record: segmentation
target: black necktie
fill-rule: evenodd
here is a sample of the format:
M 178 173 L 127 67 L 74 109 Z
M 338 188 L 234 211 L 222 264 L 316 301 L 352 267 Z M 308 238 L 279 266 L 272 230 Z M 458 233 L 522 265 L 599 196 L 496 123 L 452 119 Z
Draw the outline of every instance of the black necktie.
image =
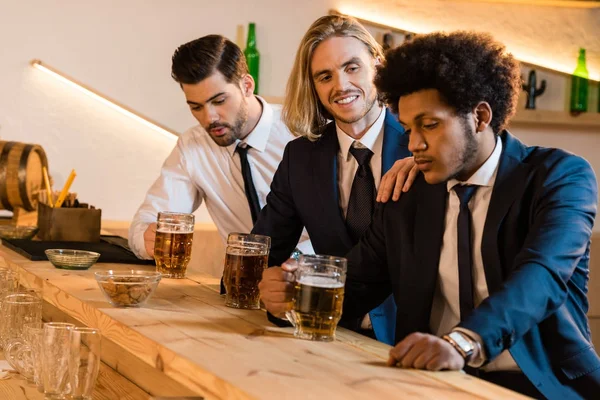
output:
M 255 187 L 252 178 L 250 166 L 247 155 L 250 146 L 243 147 L 238 144 L 237 151 L 240 156 L 241 164 L 241 170 L 243 177 L 245 189 L 245 193 L 247 198 L 251 214 L 253 224 L 255 224 L 258 218 L 261 209 Z
M 370 160 L 374 153 L 367 148 L 358 148 L 351 146 L 350 152 L 358 162 L 359 166 L 356 172 L 353 182 L 349 199 L 346 218 L 346 224 L 353 242 L 357 243 L 360 238 L 365 232 L 371 222 L 374 207 L 375 195 L 375 184 L 373 174 L 370 165 Z
M 467 318 L 474 308 L 473 291 L 472 262 L 472 236 L 471 238 L 472 218 L 468 204 L 478 186 L 456 185 L 454 189 L 460 201 L 460 209 L 457 224 L 458 267 L 459 277 L 459 293 L 460 315 L 461 322 Z

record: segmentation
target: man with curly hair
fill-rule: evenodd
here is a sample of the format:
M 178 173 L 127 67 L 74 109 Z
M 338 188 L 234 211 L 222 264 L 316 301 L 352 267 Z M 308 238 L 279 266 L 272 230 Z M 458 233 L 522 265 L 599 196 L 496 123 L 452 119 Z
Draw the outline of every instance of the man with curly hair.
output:
M 390 350 L 389 364 L 405 368 L 466 370 L 479 377 L 536 398 L 596 398 L 600 392 L 600 359 L 592 346 L 587 318 L 587 287 L 590 240 L 597 207 L 597 183 L 591 167 L 584 159 L 557 149 L 526 146 L 504 129 L 515 110 L 520 84 L 520 75 L 517 61 L 488 35 L 460 32 L 448 34 L 437 33 L 419 36 L 389 53 L 374 82 L 410 136 L 409 147 L 422 173 L 399 201 L 380 205 L 369 229 L 348 255 L 349 264 L 343 313 L 348 317 L 359 316 L 392 293 L 397 305 L 396 346 Z

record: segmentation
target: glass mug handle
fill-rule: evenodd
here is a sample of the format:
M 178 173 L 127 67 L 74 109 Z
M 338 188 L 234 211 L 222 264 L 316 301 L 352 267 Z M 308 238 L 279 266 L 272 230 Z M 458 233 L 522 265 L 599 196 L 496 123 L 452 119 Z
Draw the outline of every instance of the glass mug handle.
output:
M 299 279 L 297 275 L 298 267 L 298 262 L 299 258 L 302 253 L 297 249 L 291 254 L 291 258 L 284 263 L 285 264 L 292 267 L 296 267 L 294 274 L 295 280 Z M 288 321 L 292 324 L 294 328 L 297 328 L 297 320 L 294 311 L 290 306 L 290 309 L 284 313 Z M 294 300 L 292 299 L 292 305 Z
M 31 352 L 31 347 L 22 340 L 24 339 L 12 339 L 7 345 L 5 351 L 5 356 L 7 361 L 11 367 L 28 380 L 33 379 L 34 375 L 33 364 L 33 360 Z

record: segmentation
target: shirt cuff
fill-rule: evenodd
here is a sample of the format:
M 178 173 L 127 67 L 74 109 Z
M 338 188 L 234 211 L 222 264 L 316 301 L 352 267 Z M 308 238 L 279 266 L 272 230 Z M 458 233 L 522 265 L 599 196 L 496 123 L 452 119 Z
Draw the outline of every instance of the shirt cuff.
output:
M 296 247 L 296 248 L 302 252 L 302 254 L 313 254 L 315 253 L 310 240 L 305 240 L 300 242 L 299 242 Z
M 476 343 L 476 348 L 477 348 L 475 356 L 471 358 L 467 364 L 470 367 L 474 368 L 478 368 L 482 366 L 487 360 L 487 356 L 484 349 L 482 340 L 479 334 L 467 329 L 459 327 L 455 327 L 452 331 L 460 332 Z

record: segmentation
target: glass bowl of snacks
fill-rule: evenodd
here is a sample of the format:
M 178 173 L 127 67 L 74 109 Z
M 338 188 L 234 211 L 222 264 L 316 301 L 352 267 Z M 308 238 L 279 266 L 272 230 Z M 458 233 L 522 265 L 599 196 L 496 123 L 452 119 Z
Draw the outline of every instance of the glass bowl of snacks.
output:
M 100 253 L 82 250 L 60 249 L 46 249 L 45 253 L 48 259 L 56 268 L 74 270 L 87 270 L 97 261 L 100 256 Z
M 103 293 L 107 299 L 113 306 L 122 307 L 138 307 L 146 303 L 152 295 L 161 279 L 162 275 L 157 272 L 136 271 L 134 270 L 121 272 L 109 270 L 95 273 L 95 278 Z
M 32 239 L 38 231 L 38 226 L 24 226 L 4 225 L 0 225 L 0 239 Z

